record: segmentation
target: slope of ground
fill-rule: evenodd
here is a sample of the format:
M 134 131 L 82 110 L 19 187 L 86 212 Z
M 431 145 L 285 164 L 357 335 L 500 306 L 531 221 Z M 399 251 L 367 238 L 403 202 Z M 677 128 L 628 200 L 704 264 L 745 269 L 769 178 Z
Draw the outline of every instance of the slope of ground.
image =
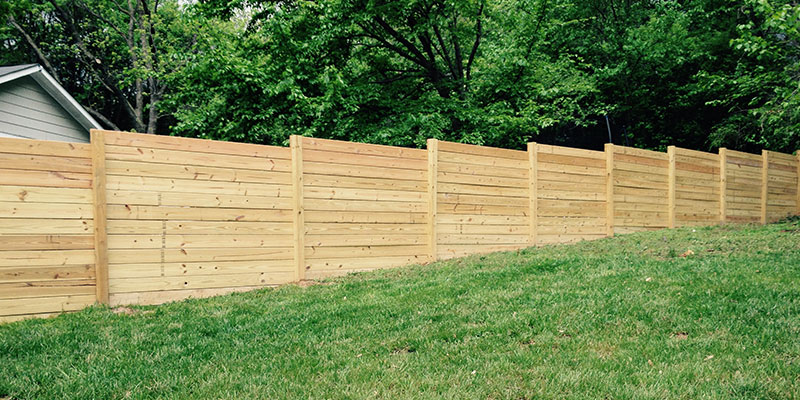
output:
M 334 399 L 381 398 L 445 399 L 684 398 L 796 398 L 800 392 L 800 225 L 797 221 L 765 226 L 697 228 L 634 234 L 598 241 L 463 258 L 427 265 L 372 272 L 331 280 L 331 284 L 302 287 L 296 285 L 151 307 L 134 307 L 120 314 L 102 306 L 55 318 L 0 325 L 0 398 L 48 399 L 199 398 L 261 398 Z

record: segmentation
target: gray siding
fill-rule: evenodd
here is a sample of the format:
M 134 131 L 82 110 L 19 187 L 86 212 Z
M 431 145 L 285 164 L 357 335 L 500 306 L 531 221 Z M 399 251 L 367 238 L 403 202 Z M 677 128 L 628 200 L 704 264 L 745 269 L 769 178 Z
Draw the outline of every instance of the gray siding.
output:
M 30 77 L 24 77 L 7 83 L 0 85 L 0 137 L 12 137 L 59 141 L 78 142 L 89 142 L 89 132 L 85 129 Z

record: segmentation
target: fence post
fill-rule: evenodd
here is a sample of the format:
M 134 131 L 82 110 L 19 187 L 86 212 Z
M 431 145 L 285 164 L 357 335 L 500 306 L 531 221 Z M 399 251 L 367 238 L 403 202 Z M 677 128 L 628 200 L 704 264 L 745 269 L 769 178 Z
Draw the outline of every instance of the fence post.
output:
M 530 164 L 529 167 L 529 246 L 536 246 L 537 242 L 538 216 L 538 143 L 532 142 L 527 144 L 527 150 Z
M 768 201 L 767 203 L 768 193 L 768 179 L 769 175 L 768 171 L 769 167 L 769 152 L 766 150 L 762 150 L 762 169 L 761 192 L 761 216 L 760 220 L 761 224 L 767 224 L 767 209 Z
M 91 129 L 90 134 L 92 165 L 92 185 L 93 207 L 95 269 L 96 281 L 96 301 L 103 304 L 109 304 L 108 260 L 106 224 L 107 220 L 106 205 L 106 183 L 105 152 L 105 135 L 102 131 Z
M 295 279 L 298 281 L 304 280 L 306 271 L 305 260 L 304 238 L 305 234 L 304 223 L 304 213 L 303 172 L 302 136 L 292 135 L 290 138 L 290 143 L 292 162 L 293 214 L 293 235 L 295 271 Z
M 675 228 L 676 214 L 676 206 L 675 202 L 676 198 L 676 146 L 668 146 L 667 152 L 669 161 L 668 174 L 668 228 Z
M 727 148 L 719 148 L 718 150 L 720 162 L 720 197 L 719 202 L 720 216 L 720 223 L 726 223 L 727 215 L 727 176 Z
M 438 177 L 438 140 L 430 137 L 427 141 L 427 152 L 428 166 L 427 170 L 428 176 L 428 205 L 427 228 L 429 246 L 428 253 L 429 261 L 434 261 L 438 258 L 437 253 L 437 240 L 438 242 L 436 221 L 438 212 L 437 213 L 438 201 L 437 203 L 438 189 L 437 185 Z
M 614 237 L 614 177 L 613 173 L 614 161 L 614 145 L 611 143 L 606 143 L 604 149 L 606 157 L 606 218 L 607 220 L 606 225 L 607 231 L 606 233 L 608 237 Z
M 796 204 L 796 211 L 797 215 L 800 215 L 800 150 L 799 148 L 796 152 L 797 164 L 797 175 Z

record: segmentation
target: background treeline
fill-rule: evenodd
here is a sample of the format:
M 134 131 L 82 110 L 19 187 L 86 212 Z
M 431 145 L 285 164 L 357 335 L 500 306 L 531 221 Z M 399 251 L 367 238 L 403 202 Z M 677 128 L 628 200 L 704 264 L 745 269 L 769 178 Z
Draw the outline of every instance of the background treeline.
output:
M 800 147 L 800 5 L 794 0 L 646 0 L 318 0 L 216 0 L 197 2 L 174 0 L 6 0 L 0 3 L 0 64 L 41 63 L 103 124 L 114 129 L 282 145 L 290 134 L 420 147 L 427 137 L 520 149 L 528 141 L 599 149 L 611 133 L 614 143 L 661 150 L 669 143 L 700 150 L 722 146 L 742 150 L 769 149 L 791 153 Z

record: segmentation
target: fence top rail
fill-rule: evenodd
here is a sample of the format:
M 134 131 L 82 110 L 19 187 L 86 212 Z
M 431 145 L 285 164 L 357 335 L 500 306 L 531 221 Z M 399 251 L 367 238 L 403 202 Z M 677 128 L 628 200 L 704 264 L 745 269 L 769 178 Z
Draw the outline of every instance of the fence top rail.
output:
M 495 157 L 523 161 L 527 161 L 528 159 L 527 151 L 521 150 L 516 150 L 492 147 L 444 141 L 438 141 L 439 145 L 439 151 L 474 155 L 478 155 Z
M 398 157 L 422 160 L 427 159 L 427 151 L 424 149 L 410 148 L 386 145 L 373 144 L 334 140 L 309 137 L 301 137 L 303 147 L 307 149 L 333 152 L 350 153 L 365 155 L 392 157 Z
M 538 153 L 559 155 L 575 157 L 589 158 L 601 160 L 605 160 L 606 157 L 604 151 L 600 151 L 567 147 L 552 145 L 538 144 Z
M 126 132 L 93 130 L 104 133 L 106 144 L 113 145 L 195 152 L 214 154 L 247 156 L 251 157 L 268 158 L 291 159 L 291 154 L 288 147 L 284 147 L 203 139 Z
M 770 151 L 766 151 L 769 155 L 770 159 L 773 163 L 776 159 L 782 161 L 791 163 L 796 162 L 796 157 L 788 154 L 778 152 Z
M 743 159 L 755 161 L 761 161 L 761 154 L 755 154 L 749 153 L 733 150 L 728 149 L 726 154 L 730 157 L 742 158 Z
M 653 158 L 661 160 L 668 160 L 669 158 L 668 154 L 666 153 L 656 151 L 617 145 L 612 145 L 615 153 L 633 156 L 640 157 Z
M 688 149 L 679 147 L 675 147 L 677 154 L 681 154 L 686 155 L 697 158 L 700 158 L 708 160 L 717 161 L 720 154 L 714 153 L 709 153 L 696 150 Z

